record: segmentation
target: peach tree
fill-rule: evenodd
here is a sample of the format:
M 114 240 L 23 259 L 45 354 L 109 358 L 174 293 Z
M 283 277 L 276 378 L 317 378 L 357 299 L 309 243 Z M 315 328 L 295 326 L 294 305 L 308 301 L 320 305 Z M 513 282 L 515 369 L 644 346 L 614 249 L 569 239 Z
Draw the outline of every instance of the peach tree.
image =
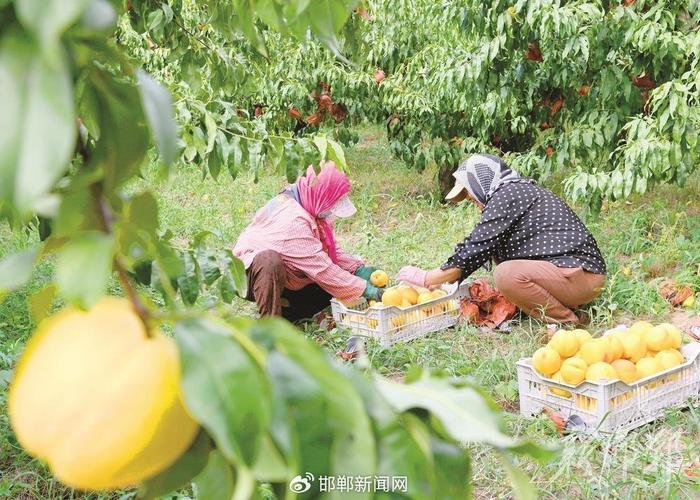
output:
M 266 46 L 267 59 L 255 50 L 243 51 L 213 42 L 218 39 L 217 16 L 205 10 L 198 26 L 208 37 L 209 49 L 193 40 L 188 47 L 215 59 L 226 47 L 232 70 L 213 62 L 208 67 L 227 73 L 218 81 L 246 81 L 226 96 L 266 124 L 266 130 L 288 133 L 301 140 L 325 122 L 340 141 L 353 141 L 352 124 L 364 120 L 385 123 L 394 155 L 420 170 L 433 162 L 438 165 L 442 192 L 450 185 L 450 175 L 460 158 L 477 151 L 489 151 L 506 157 L 517 169 L 540 180 L 563 179 L 564 190 L 572 199 L 587 200 L 595 212 L 605 199 L 617 200 L 646 190 L 657 182 L 683 184 L 698 164 L 700 148 L 697 138 L 700 125 L 700 8 L 697 1 L 570 1 L 546 0 L 492 1 L 368 0 L 357 5 L 328 51 L 317 38 L 290 38 L 262 27 L 254 33 L 260 47 Z M 159 30 L 146 27 L 138 31 L 144 38 L 152 37 Z M 169 44 L 164 44 L 165 60 L 175 64 Z
M 394 153 L 420 169 L 433 160 L 441 167 L 442 189 L 449 185 L 449 175 L 461 157 L 484 149 L 505 156 L 520 172 L 544 180 L 563 177 L 566 191 L 572 198 L 588 200 L 595 211 L 604 199 L 617 199 L 645 191 L 655 183 L 683 183 L 698 164 L 700 148 L 697 138 L 700 127 L 700 5 L 693 1 L 588 1 L 522 0 L 515 2 L 367 2 L 369 15 L 363 36 L 370 67 L 384 68 L 387 77 L 380 84 L 381 105 L 388 122 Z

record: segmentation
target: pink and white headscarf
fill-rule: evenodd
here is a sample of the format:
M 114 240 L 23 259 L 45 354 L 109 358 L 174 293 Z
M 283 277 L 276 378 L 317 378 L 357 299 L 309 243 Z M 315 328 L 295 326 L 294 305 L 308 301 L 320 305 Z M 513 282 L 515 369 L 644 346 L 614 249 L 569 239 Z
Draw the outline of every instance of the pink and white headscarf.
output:
M 324 249 L 335 264 L 337 261 L 337 252 L 332 222 L 328 215 L 347 216 L 354 214 L 354 207 L 347 196 L 350 189 L 350 183 L 347 175 L 339 171 L 333 162 L 326 162 L 321 168 L 321 172 L 317 175 L 313 167 L 309 166 L 305 176 L 299 177 L 295 183 L 300 205 L 316 220 Z

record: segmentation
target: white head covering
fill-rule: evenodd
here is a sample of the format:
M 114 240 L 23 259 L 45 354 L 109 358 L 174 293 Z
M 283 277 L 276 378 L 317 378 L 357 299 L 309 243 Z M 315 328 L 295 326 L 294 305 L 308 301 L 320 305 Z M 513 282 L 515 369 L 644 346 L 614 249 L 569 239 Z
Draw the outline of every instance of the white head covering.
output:
M 356 213 L 356 208 L 350 199 L 348 195 L 344 195 L 336 201 L 336 203 L 329 209 L 320 214 L 319 217 L 331 220 L 337 217 L 344 218 L 350 217 Z
M 348 195 L 344 195 L 331 207 L 330 212 L 337 217 L 344 218 L 350 217 L 356 213 L 356 208 L 350 199 Z
M 534 182 L 530 179 L 523 178 L 509 167 L 502 159 L 490 154 L 474 154 L 460 164 L 453 174 L 456 180 L 455 185 L 445 199 L 450 200 L 456 197 L 465 189 L 476 200 L 485 205 L 496 190 L 504 184 L 512 182 Z

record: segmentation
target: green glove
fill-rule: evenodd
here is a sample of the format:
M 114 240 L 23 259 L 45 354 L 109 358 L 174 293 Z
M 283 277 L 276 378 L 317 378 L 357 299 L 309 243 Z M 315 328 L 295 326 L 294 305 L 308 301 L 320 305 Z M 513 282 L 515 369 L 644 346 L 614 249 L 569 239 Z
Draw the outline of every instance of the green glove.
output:
M 368 283 L 363 293 L 363 297 L 369 300 L 381 301 L 384 290 Z
M 369 282 L 372 273 L 376 271 L 378 269 L 370 266 L 362 265 L 357 268 L 357 269 L 354 274 L 359 277 Z

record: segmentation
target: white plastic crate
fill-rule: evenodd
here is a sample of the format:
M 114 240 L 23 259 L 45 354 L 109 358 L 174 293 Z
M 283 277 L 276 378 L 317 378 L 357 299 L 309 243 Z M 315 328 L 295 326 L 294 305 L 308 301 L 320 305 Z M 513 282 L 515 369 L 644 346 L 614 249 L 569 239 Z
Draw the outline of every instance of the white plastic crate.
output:
M 375 338 L 384 346 L 388 346 L 398 342 L 405 342 L 425 335 L 429 333 L 445 329 L 455 325 L 459 321 L 460 312 L 459 305 L 461 300 L 469 295 L 467 281 L 461 284 L 445 285 L 441 288 L 447 293 L 447 295 L 419 304 L 405 308 L 394 306 L 386 306 L 379 308 L 369 308 L 367 301 L 362 299 L 352 304 L 345 304 L 336 299 L 331 299 L 332 311 L 335 322 L 339 325 L 350 328 L 356 335 Z
M 618 433 L 624 435 L 629 431 L 663 416 L 666 408 L 688 405 L 695 398 L 700 397 L 700 343 L 690 343 L 679 348 L 687 362 L 665 372 L 642 379 L 630 385 L 618 380 L 607 382 L 593 383 L 585 381 L 575 387 L 545 378 L 533 369 L 530 358 L 521 359 L 517 364 L 518 380 L 520 400 L 520 414 L 531 417 L 541 412 L 544 406 L 556 411 L 567 419 L 577 414 L 585 425 L 582 431 L 588 434 Z M 569 392 L 571 397 L 551 393 L 550 388 L 556 388 Z

